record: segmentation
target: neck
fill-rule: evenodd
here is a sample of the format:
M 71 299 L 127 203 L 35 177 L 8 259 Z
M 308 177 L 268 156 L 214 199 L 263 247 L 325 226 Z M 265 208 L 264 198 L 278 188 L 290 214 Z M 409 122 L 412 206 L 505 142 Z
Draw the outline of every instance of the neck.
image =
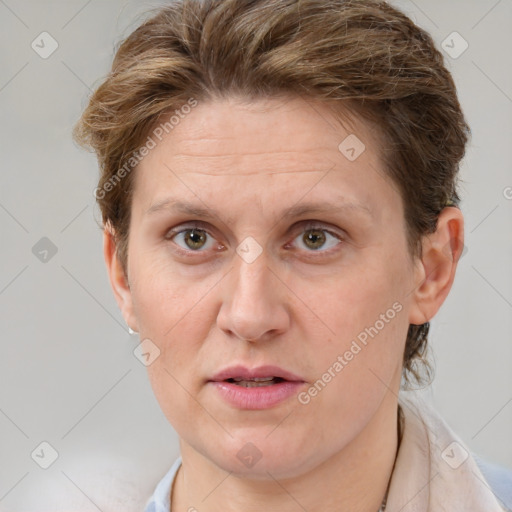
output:
M 396 396 L 392 392 L 388 392 L 375 415 L 362 431 L 348 445 L 315 468 L 294 478 L 278 481 L 269 476 L 269 480 L 256 480 L 239 477 L 224 471 L 184 442 L 180 442 L 182 463 L 173 487 L 171 507 L 172 512 L 227 512 L 243 510 L 247 512 L 261 512 L 263 502 L 265 511 L 294 512 L 298 510 L 320 510 L 327 512 L 349 511 L 354 512 L 379 512 L 391 476 L 398 446 L 397 422 L 398 408 Z

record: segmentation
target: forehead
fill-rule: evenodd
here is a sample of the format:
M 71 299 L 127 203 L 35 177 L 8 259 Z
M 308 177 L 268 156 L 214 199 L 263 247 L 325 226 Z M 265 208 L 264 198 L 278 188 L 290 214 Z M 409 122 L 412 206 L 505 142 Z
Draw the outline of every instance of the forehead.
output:
M 337 186 L 336 194 L 358 203 L 371 202 L 371 191 L 380 182 L 390 183 L 379 156 L 379 143 L 371 129 L 359 118 L 351 118 L 340 123 L 339 119 L 326 104 L 309 99 L 295 97 L 261 100 L 230 98 L 201 102 L 162 138 L 140 164 L 135 175 L 135 189 L 134 202 L 139 201 L 144 212 L 167 199 L 170 191 L 179 189 L 179 196 L 185 193 L 211 199 L 213 190 L 241 195 L 260 194 L 263 206 L 266 194 L 275 201 L 276 194 L 282 199 L 289 199 L 291 203 L 308 194 L 318 201 L 327 192 Z
M 286 172 L 294 158 L 304 158 L 311 154 L 311 159 L 325 168 L 341 155 L 340 144 L 349 136 L 360 148 L 364 146 L 376 154 L 378 147 L 378 142 L 366 122 L 346 109 L 338 107 L 338 116 L 332 105 L 309 98 L 297 97 L 287 97 L 252 100 L 239 97 L 229 97 L 199 103 L 191 113 L 183 117 L 171 131 L 164 135 L 163 146 L 167 140 L 174 148 L 173 155 L 175 159 L 199 156 L 210 158 L 219 158 L 218 172 L 232 172 L 238 176 L 243 169 L 221 168 L 222 160 L 232 156 L 244 157 L 253 162 L 260 156 L 272 158 L 272 167 L 260 171 Z

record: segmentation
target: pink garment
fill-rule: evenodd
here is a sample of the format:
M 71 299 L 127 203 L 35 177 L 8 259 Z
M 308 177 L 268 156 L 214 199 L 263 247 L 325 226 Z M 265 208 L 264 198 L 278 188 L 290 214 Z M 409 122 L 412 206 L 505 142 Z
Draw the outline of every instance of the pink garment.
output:
M 499 503 L 466 446 L 441 417 L 434 408 L 413 392 L 400 391 L 399 400 L 405 419 L 403 434 L 390 484 L 386 508 L 386 512 L 500 512 L 505 510 Z

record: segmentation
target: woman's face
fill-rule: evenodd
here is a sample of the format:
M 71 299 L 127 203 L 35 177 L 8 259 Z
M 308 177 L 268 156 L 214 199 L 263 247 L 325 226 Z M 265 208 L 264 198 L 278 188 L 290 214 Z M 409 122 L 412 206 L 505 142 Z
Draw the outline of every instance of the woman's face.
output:
M 366 125 L 358 121 L 349 132 L 336 122 L 325 105 L 296 98 L 286 101 L 272 100 L 244 103 L 231 99 L 199 104 L 147 155 L 136 170 L 128 252 L 129 299 L 123 310 L 127 319 L 159 356 L 148 367 L 151 383 L 162 410 L 179 435 L 184 449 L 194 450 L 227 471 L 263 478 L 267 472 L 282 477 L 297 475 L 327 460 L 374 424 L 383 407 L 391 408 L 400 384 L 403 352 L 419 273 L 407 250 L 403 204 L 397 188 L 386 176 L 378 152 L 378 143 Z M 281 378 L 256 382 L 254 378 Z

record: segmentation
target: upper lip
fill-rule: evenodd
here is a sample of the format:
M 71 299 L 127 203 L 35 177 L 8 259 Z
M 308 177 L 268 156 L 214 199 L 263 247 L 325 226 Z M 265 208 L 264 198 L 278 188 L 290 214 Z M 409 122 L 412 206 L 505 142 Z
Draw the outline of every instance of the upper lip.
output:
M 292 373 L 277 366 L 269 365 L 261 366 L 254 368 L 248 368 L 239 364 L 238 366 L 233 366 L 222 370 L 213 376 L 210 380 L 219 382 L 229 379 L 239 378 L 247 380 L 256 378 L 273 377 L 278 377 L 289 381 L 304 382 L 302 378 Z

